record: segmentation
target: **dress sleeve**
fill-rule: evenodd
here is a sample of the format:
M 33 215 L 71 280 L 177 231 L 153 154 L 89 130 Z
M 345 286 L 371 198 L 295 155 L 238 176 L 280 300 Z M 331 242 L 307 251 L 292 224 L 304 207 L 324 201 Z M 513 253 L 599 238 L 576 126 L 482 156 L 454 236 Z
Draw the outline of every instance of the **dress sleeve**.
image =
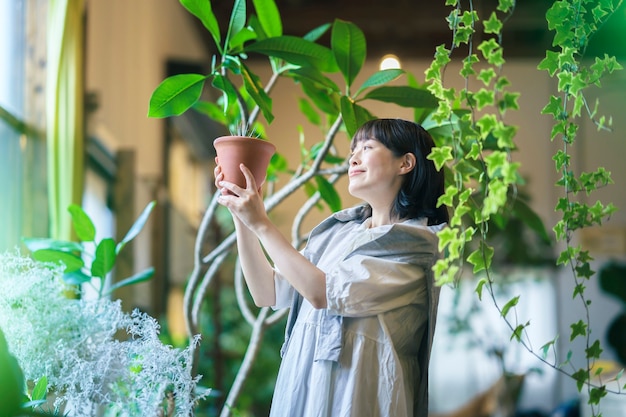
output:
M 337 315 L 360 317 L 374 315 L 386 312 L 399 307 L 411 304 L 427 304 L 425 273 L 422 267 L 414 264 L 362 255 L 356 255 L 343 261 L 327 273 L 326 282 L 327 308 Z
M 274 278 L 275 300 L 275 305 L 271 307 L 276 310 L 285 308 L 290 307 L 293 299 L 294 289 L 291 285 L 280 273 L 278 269 L 274 269 Z

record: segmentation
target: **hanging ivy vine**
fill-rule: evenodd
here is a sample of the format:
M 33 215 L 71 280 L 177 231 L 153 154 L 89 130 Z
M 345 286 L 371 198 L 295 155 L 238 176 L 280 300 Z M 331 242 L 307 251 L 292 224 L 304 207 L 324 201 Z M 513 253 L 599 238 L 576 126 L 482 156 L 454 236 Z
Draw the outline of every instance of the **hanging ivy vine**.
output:
M 586 293 L 586 282 L 595 275 L 590 263 L 593 259 L 589 253 L 573 242 L 574 233 L 585 227 L 602 224 L 616 209 L 612 204 L 605 205 L 599 202 L 589 205 L 577 201 L 576 196 L 583 192 L 589 194 L 598 188 L 611 183 L 610 173 L 600 166 L 593 172 L 575 173 L 572 168 L 570 150 L 575 141 L 583 117 L 589 118 L 601 129 L 610 129 L 611 119 L 598 114 L 599 103 L 590 106 L 584 95 L 589 86 L 601 86 L 600 80 L 606 75 L 622 68 L 614 56 L 606 56 L 592 60 L 585 59 L 585 51 L 590 39 L 619 7 L 622 0 L 560 0 L 553 3 L 546 14 L 548 29 L 554 32 L 552 47 L 537 67 L 557 80 L 558 94 L 552 95 L 541 113 L 554 116 L 554 124 L 550 136 L 550 141 L 561 140 L 563 147 L 554 154 L 555 167 L 561 177 L 556 185 L 563 191 L 555 208 L 562 216 L 553 229 L 557 240 L 564 243 L 565 248 L 558 256 L 557 265 L 569 268 L 574 282 L 573 297 L 579 299 L 584 308 L 584 317 L 571 325 L 570 343 L 581 337 L 585 339 L 585 355 L 583 367 L 575 366 L 571 350 L 564 359 L 558 358 L 555 347 L 557 337 L 535 350 L 526 332 L 529 322 L 519 322 L 516 314 L 511 314 L 520 300 L 519 294 L 500 306 L 495 298 L 492 260 L 495 252 L 487 238 L 490 224 L 505 212 L 514 214 L 517 201 L 517 187 L 522 183 L 518 165 L 511 158 L 517 128 L 506 123 L 505 116 L 508 111 L 517 110 L 519 93 L 510 91 L 510 82 L 503 74 L 504 56 L 503 27 L 515 10 L 515 0 L 499 0 L 496 8 L 487 16 L 479 16 L 473 2 L 446 0 L 446 5 L 452 8 L 447 20 L 452 33 L 451 46 L 439 45 L 432 63 L 425 73 L 430 91 L 439 99 L 439 106 L 433 117 L 440 123 L 446 123 L 453 127 L 452 136 L 429 157 L 440 167 L 450 166 L 452 178 L 440 203 L 454 208 L 449 227 L 440 234 L 440 248 L 447 256 L 434 265 L 439 284 L 452 283 L 458 280 L 465 264 L 472 265 L 473 273 L 482 275 L 475 290 L 481 300 L 486 291 L 511 331 L 511 336 L 544 363 L 576 380 L 578 391 L 587 388 L 593 415 L 597 414 L 600 400 L 607 392 L 606 383 L 593 385 L 598 375 L 593 366 L 602 353 L 600 341 L 591 339 L 589 306 L 591 302 Z M 454 52 L 464 55 L 459 73 L 464 81 L 464 88 L 458 90 L 446 86 L 446 74 Z

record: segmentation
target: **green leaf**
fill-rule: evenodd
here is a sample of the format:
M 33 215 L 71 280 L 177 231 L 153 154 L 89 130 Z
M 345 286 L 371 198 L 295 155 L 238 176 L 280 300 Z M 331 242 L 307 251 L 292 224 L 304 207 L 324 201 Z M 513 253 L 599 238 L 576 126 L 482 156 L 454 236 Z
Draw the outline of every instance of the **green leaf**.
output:
M 246 90 L 250 96 L 261 110 L 265 119 L 269 124 L 273 121 L 274 117 L 272 113 L 272 100 L 264 90 L 260 80 L 258 76 L 250 71 L 247 66 L 242 63 L 241 67 L 244 84 Z
M 306 33 L 303 37 L 306 41 L 307 40 L 311 42 L 314 42 L 321 38 L 331 27 L 332 26 L 330 23 L 326 23 L 321 25 Z
M 587 348 L 585 350 L 587 359 L 600 359 L 603 350 L 601 347 L 600 342 L 599 340 L 595 340 L 593 344 Z
M 46 398 L 48 382 L 47 377 L 44 375 L 38 379 L 32 391 L 31 400 L 34 401 L 45 400 Z
M 496 13 L 492 12 L 490 17 L 489 20 L 483 21 L 484 28 L 484 32 L 487 33 L 499 34 L 501 32 L 502 28 L 502 23 L 497 17 Z
M 319 193 L 321 197 L 328 205 L 331 211 L 334 212 L 338 211 L 342 208 L 341 199 L 338 193 L 335 188 L 327 179 L 319 175 L 315 177 Z
M 144 226 L 153 209 L 156 204 L 156 201 L 150 201 L 147 205 L 134 223 L 130 228 L 122 240 L 118 243 L 116 247 L 115 252 L 117 255 L 124 247 L 124 246 L 138 235 Z
M 320 114 L 316 110 L 313 106 L 310 101 L 303 98 L 299 98 L 298 103 L 300 112 L 306 117 L 309 122 L 316 126 L 320 126 L 322 122 Z
M 91 267 L 91 273 L 93 277 L 105 278 L 107 273 L 110 272 L 114 265 L 116 260 L 115 241 L 109 237 L 101 240 L 96 249 L 96 254 Z
M 340 92 L 339 88 L 336 83 L 327 77 L 315 68 L 311 67 L 299 67 L 301 68 L 293 69 L 289 70 L 286 74 L 288 76 L 292 76 L 295 80 L 302 81 L 307 81 L 312 83 L 317 86 L 325 88 L 335 92 Z
M 406 72 L 401 69 L 387 69 L 385 70 L 381 70 L 376 72 L 367 79 L 360 87 L 358 91 L 355 95 L 356 97 L 365 89 L 378 86 L 383 85 L 398 78 L 400 76 Z
M 196 103 L 200 97 L 203 90 L 205 81 L 207 77 L 200 74 L 180 74 L 166 78 L 153 92 L 150 100 L 148 117 L 159 118 L 167 117 L 182 114 Z
M 91 219 L 84 211 L 80 206 L 73 204 L 68 207 L 68 210 L 72 216 L 73 227 L 75 232 L 79 240 L 86 242 L 94 241 L 96 232 L 95 227 Z
M 313 67 L 323 72 L 334 72 L 338 70 L 331 50 L 321 45 L 309 41 L 299 37 L 283 35 L 278 37 L 264 39 L 250 44 L 245 47 L 245 52 L 251 53 L 252 52 L 260 53 L 268 56 L 280 58 L 293 64 L 305 67 Z
M 313 102 L 318 108 L 326 114 L 335 116 L 339 114 L 340 111 L 339 94 L 330 94 L 326 88 L 318 88 L 312 83 L 304 80 L 301 84 L 303 91 Z
M 541 347 L 542 355 L 542 359 L 546 359 L 548 355 L 549 350 L 555 345 L 556 341 L 556 339 L 545 344 Z
M 246 17 L 246 0 L 235 0 L 234 3 L 232 12 L 230 17 L 228 29 L 225 43 L 227 49 L 231 44 L 231 40 L 245 27 Z
M 84 266 L 83 260 L 79 257 L 73 254 L 61 251 L 49 249 L 41 249 L 34 252 L 32 255 L 34 259 L 40 262 L 48 263 L 63 264 L 65 267 L 64 272 L 66 273 L 78 270 Z
M 69 285 L 80 285 L 91 281 L 92 277 L 86 274 L 81 270 L 77 270 L 63 274 L 63 278 L 64 282 Z
M 281 36 L 283 29 L 279 11 L 274 0 L 253 0 L 254 7 L 256 11 L 259 21 L 265 33 L 269 37 Z
M 502 309 L 501 314 L 502 318 L 506 317 L 511 308 L 515 307 L 518 303 L 520 298 L 520 296 L 516 296 L 511 299 L 506 303 Z
M 432 93 L 425 89 L 420 89 L 407 86 L 383 86 L 369 91 L 364 97 L 364 99 L 369 99 L 396 104 L 403 107 L 418 108 L 430 108 L 434 109 L 438 107 L 439 101 Z
M 479 300 L 482 300 L 482 293 L 484 285 L 488 283 L 489 282 L 487 278 L 484 277 L 479 280 L 475 289 L 476 294 L 477 293 Z
M 577 321 L 579 322 L 573 323 L 570 326 L 572 330 L 570 337 L 570 342 L 572 341 L 579 336 L 585 336 L 587 333 L 587 324 L 582 320 Z
M 331 34 L 331 48 L 336 62 L 345 80 L 348 87 L 350 87 L 363 66 L 366 56 L 366 40 L 362 31 L 355 25 L 349 22 L 337 18 L 334 22 Z
M 344 123 L 349 136 L 352 137 L 358 128 L 367 121 L 374 118 L 365 108 L 355 103 L 348 97 L 342 96 L 340 101 L 341 105 L 341 112 Z
M 123 287 L 135 284 L 149 280 L 154 274 L 154 268 L 150 267 L 145 270 L 138 273 L 132 276 L 115 283 L 109 287 L 108 291 L 105 295 L 111 294 L 116 290 Z
M 213 38 L 218 49 L 221 54 L 221 35 L 218 22 L 212 10 L 210 1 L 202 0 L 180 0 L 180 2 L 187 10 L 201 21 L 203 25 L 209 32 Z
M 63 241 L 49 238 L 23 238 L 22 240 L 25 246 L 32 252 L 43 249 L 51 249 L 59 251 L 68 252 L 82 252 L 84 249 L 82 244 L 78 242 Z
M 481 240 L 480 247 L 474 251 L 468 256 L 467 261 L 473 265 L 474 265 L 473 272 L 475 274 L 483 270 L 489 269 L 491 265 L 492 260 L 494 253 L 494 248 L 490 246 Z
M 446 163 L 446 162 L 450 161 L 454 159 L 452 152 L 452 148 L 449 146 L 442 146 L 433 148 L 431 152 L 427 157 L 427 159 L 432 160 L 435 164 L 436 167 L 439 171 Z

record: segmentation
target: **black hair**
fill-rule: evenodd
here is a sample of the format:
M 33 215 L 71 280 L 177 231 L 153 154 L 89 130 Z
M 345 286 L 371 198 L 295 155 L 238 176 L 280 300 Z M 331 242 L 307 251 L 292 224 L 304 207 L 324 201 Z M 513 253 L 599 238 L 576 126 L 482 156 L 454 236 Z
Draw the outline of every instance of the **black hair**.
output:
M 430 134 L 420 125 L 414 122 L 401 119 L 374 119 L 363 124 L 356 132 L 351 143 L 352 151 L 358 142 L 373 138 L 389 149 L 397 158 L 409 153 L 415 154 L 416 164 L 414 169 L 407 173 L 395 200 L 390 213 L 393 217 L 404 219 L 427 218 L 429 226 L 449 222 L 449 215 L 445 205 L 437 206 L 437 202 L 440 196 L 444 194 L 444 171 L 436 168 L 433 161 L 426 159 L 436 145 Z

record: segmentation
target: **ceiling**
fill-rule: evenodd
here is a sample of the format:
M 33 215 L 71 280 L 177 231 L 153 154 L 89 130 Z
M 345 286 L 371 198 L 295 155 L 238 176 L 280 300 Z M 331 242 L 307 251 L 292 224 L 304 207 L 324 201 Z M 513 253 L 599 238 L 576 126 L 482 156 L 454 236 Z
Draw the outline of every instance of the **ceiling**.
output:
M 436 47 L 441 44 L 450 45 L 451 32 L 445 19 L 453 9 L 449 6 L 445 6 L 445 0 L 276 0 L 283 22 L 283 33 L 300 36 L 320 25 L 331 22 L 337 18 L 353 22 L 364 32 L 367 42 L 368 56 L 377 56 L 387 53 L 394 53 L 400 56 L 423 57 L 432 57 Z M 505 26 L 503 34 L 506 57 L 542 57 L 551 41 L 551 34 L 547 29 L 545 13 L 550 2 L 545 0 L 522 0 L 517 2 L 515 12 Z M 474 0 L 473 5 L 482 19 L 488 18 L 497 5 L 497 0 Z M 232 1 L 214 1 L 212 7 L 220 22 L 228 21 L 232 8 Z M 208 47 L 212 48 L 212 40 L 206 34 L 206 30 L 202 28 Z M 468 2 L 463 2 L 465 9 Z

